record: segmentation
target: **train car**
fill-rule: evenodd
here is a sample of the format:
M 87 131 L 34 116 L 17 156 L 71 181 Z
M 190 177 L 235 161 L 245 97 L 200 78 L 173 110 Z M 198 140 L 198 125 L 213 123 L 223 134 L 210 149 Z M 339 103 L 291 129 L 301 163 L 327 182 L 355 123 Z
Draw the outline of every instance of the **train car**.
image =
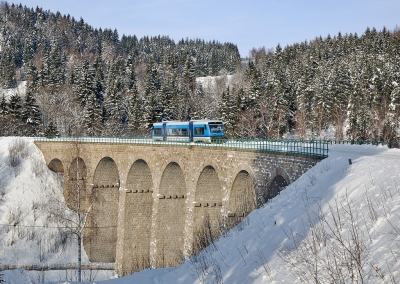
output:
M 214 120 L 192 120 L 187 122 L 179 121 L 165 121 L 153 124 L 152 134 L 153 140 L 164 141 L 191 142 L 203 142 L 210 143 L 215 140 L 225 138 L 225 130 L 224 125 L 222 121 Z

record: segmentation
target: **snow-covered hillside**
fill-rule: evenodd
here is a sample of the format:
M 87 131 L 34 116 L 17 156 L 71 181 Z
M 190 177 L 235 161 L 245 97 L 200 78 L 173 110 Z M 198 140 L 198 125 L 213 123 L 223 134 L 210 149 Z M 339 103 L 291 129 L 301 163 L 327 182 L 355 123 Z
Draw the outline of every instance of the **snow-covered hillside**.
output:
M 217 86 L 219 85 L 223 85 L 221 86 L 225 91 L 226 87 L 231 86 L 232 82 L 233 75 L 222 75 L 220 76 L 214 76 L 200 77 L 196 77 L 196 83 L 201 85 L 204 89 L 208 90 L 212 90 L 219 87 Z
M 146 270 L 127 277 L 112 280 L 113 272 L 98 272 L 95 277 L 96 283 L 251 283 L 315 283 L 315 277 L 322 283 L 333 283 L 332 277 L 343 279 L 342 283 L 361 283 L 360 278 L 366 283 L 400 283 L 400 150 L 377 146 L 334 145 L 330 149 L 329 157 L 319 163 L 263 207 L 252 212 L 242 223 L 219 239 L 215 244 L 177 268 Z M 71 237 L 62 239 L 62 222 L 53 219 L 51 212 L 59 207 L 66 212 L 71 212 L 54 200 L 63 200 L 58 176 L 46 168 L 41 153 L 29 139 L 24 139 L 26 150 L 21 152 L 20 165 L 12 167 L 8 158 L 9 144 L 15 144 L 14 138 L 0 138 L 0 202 L 1 220 L 0 235 L 1 265 L 10 264 L 28 265 L 33 264 L 45 264 L 52 265 L 76 262 L 76 240 Z M 4 277 L 7 283 L 19 283 L 59 281 L 76 279 L 75 271 L 28 272 L 20 270 L 7 270 Z M 86 279 L 94 278 L 91 271 L 86 273 Z M 83 262 L 88 262 L 85 254 Z
M 76 266 L 77 260 L 77 243 L 76 236 L 72 234 L 73 224 L 69 220 L 74 220 L 74 212 L 68 209 L 63 202 L 61 178 L 46 167 L 42 153 L 33 143 L 32 139 L 7 137 L 0 137 L 0 266 L 0 270 L 9 265 L 28 268 L 34 266 L 55 268 L 59 266 Z M 77 279 L 77 274 L 75 270 L 54 270 L 45 272 L 17 270 L 3 271 L 6 283 L 38 283 L 46 281 L 53 281 Z M 113 275 L 113 271 L 85 271 L 82 279 L 107 279 Z M 87 256 L 83 253 L 83 263 L 88 263 Z

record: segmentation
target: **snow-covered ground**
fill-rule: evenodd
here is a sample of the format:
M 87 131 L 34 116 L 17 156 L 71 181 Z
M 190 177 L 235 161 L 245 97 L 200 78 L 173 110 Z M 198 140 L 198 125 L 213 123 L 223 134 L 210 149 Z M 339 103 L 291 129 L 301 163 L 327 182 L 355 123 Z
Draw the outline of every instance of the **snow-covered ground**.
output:
M 30 267 L 34 265 L 41 267 L 57 268 L 57 266 L 76 267 L 77 259 L 77 240 L 75 235 L 70 232 L 74 230 L 74 225 L 69 220 L 75 219 L 74 213 L 63 204 L 62 188 L 59 176 L 48 169 L 41 152 L 33 143 L 33 138 L 24 138 L 0 137 L 0 257 L 0 270 L 7 266 Z M 46 281 L 53 281 L 77 279 L 76 269 L 55 270 L 43 272 L 16 269 L 3 271 L 6 283 L 38 283 Z M 114 275 L 113 271 L 102 271 L 88 270 L 83 272 L 83 279 L 108 279 Z M 9 149 L 13 146 L 18 149 L 14 152 L 14 158 L 10 161 Z M 89 263 L 87 256 L 83 252 L 82 263 Z M 62 218 L 55 218 L 56 215 Z
M 322 283 L 333 283 L 332 276 L 343 279 L 342 283 L 361 283 L 361 277 L 364 283 L 400 283 L 400 150 L 379 146 L 331 145 L 328 158 L 319 163 L 260 209 L 253 211 L 243 222 L 220 238 L 215 244 L 177 268 L 147 270 L 114 280 L 112 271 L 100 271 L 95 278 L 96 283 L 286 283 L 316 283 L 315 277 Z M 8 145 L 13 138 L 0 138 L 0 202 L 1 220 L 0 235 L 1 265 L 10 264 L 28 265 L 41 263 L 50 264 L 72 263 L 76 261 L 76 241 L 69 238 L 59 244 L 60 250 L 51 249 L 57 244 L 57 228 L 40 228 L 46 223 L 50 227 L 60 226 L 48 218 L 49 214 L 45 206 L 52 195 L 62 198 L 58 177 L 45 167 L 41 153 L 30 140 L 26 140 L 28 152 L 21 157 L 21 164 L 17 167 L 10 167 L 7 161 Z M 74 271 L 28 272 L 20 270 L 4 271 L 6 283 L 18 283 L 48 281 L 58 281 L 69 280 Z M 35 233 L 25 227 L 26 231 L 19 229 L 27 226 L 37 226 Z M 83 262 L 88 262 L 85 254 Z
M 25 99 L 26 87 L 26 81 L 18 81 L 17 86 L 16 88 L 6 89 L 0 89 L 0 100 L 4 94 L 7 101 L 8 101 L 11 96 L 15 94 L 19 94 L 23 100 L 24 97 Z
M 222 75 L 220 76 L 214 76 L 200 77 L 196 77 L 196 83 L 202 85 L 203 88 L 209 90 L 214 89 L 217 85 L 218 84 L 222 84 L 224 89 L 229 86 L 231 86 L 232 82 L 233 75 Z

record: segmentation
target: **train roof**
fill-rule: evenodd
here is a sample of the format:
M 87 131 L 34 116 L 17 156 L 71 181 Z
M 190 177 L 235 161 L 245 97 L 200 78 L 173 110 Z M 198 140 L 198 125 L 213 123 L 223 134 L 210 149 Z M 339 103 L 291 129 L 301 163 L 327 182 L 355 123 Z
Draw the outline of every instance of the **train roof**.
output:
M 222 121 L 218 120 L 191 120 L 195 125 L 198 124 L 206 124 L 213 123 L 222 124 Z M 169 125 L 186 125 L 190 122 L 188 121 L 163 121 L 165 122 Z M 153 126 L 162 126 L 163 122 L 156 122 L 158 123 L 153 123 Z

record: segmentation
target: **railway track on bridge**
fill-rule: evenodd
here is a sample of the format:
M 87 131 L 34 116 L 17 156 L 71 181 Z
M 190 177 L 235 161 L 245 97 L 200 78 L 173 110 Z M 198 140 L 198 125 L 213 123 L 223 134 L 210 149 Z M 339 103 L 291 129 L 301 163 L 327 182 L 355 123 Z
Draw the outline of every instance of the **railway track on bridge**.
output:
M 258 139 L 223 139 L 217 140 L 213 143 L 191 142 L 175 140 L 176 141 L 156 141 L 151 138 L 143 137 L 59 137 L 55 138 L 43 137 L 35 137 L 33 141 L 48 142 L 66 142 L 89 143 L 100 143 L 123 144 L 131 144 L 151 146 L 178 147 L 221 149 L 240 151 L 269 152 L 277 154 L 290 155 L 299 155 L 313 158 L 322 159 L 328 156 L 330 142 L 321 140 L 280 140 Z

